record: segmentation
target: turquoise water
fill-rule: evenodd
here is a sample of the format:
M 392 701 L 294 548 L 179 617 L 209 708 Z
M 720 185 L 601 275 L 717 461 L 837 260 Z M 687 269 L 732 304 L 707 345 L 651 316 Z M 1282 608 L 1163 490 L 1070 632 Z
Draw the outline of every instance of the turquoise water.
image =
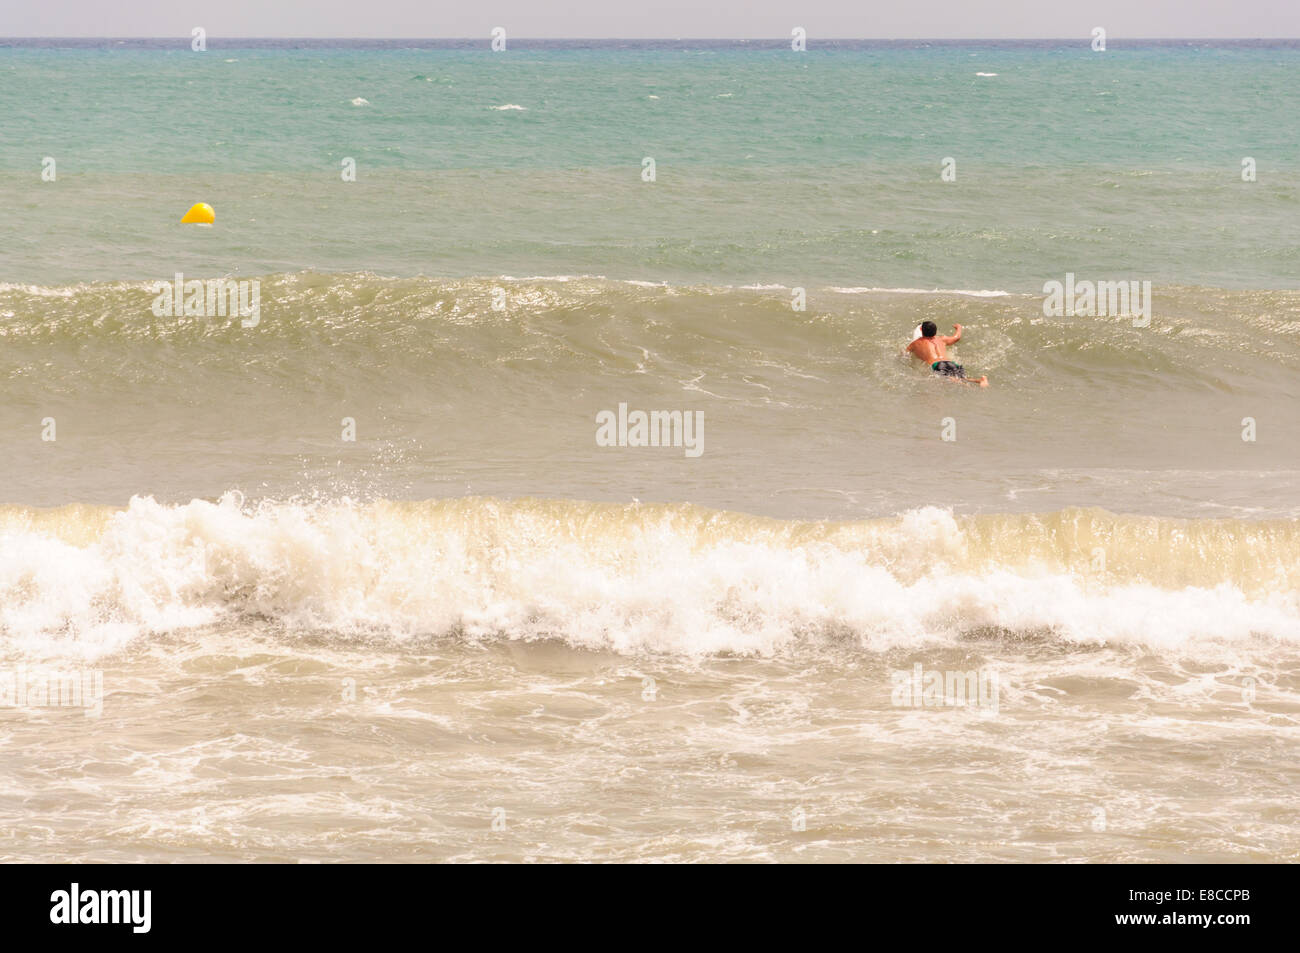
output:
M 1090 269 L 1182 284 L 1225 287 L 1295 287 L 1300 250 L 1300 128 L 1279 118 L 1300 114 L 1299 50 L 1293 43 L 1115 46 L 1099 55 L 1085 44 L 848 44 L 796 54 L 780 44 L 524 44 L 495 55 L 484 44 L 450 43 L 428 48 L 212 44 L 204 54 L 175 41 L 88 41 L 74 49 L 0 45 L 0 204 L 13 240 L 0 255 L 0 280 L 47 283 L 165 276 L 178 269 L 254 274 L 308 269 L 449 277 L 581 273 L 666 281 L 1040 289 L 1045 279 Z M 198 199 L 215 205 L 222 229 L 198 236 L 171 226 Z M 40 181 L 45 156 L 57 160 L 58 182 Z M 1241 159 L 1256 159 L 1258 181 L 1241 181 Z M 956 159 L 956 182 L 939 179 L 944 157 Z M 357 182 L 342 181 L 343 159 L 356 160 Z M 656 161 L 656 182 L 640 179 L 646 156 Z
M 803 54 L 726 43 L 679 49 L 598 46 L 594 48 L 456 49 L 244 48 L 213 43 L 209 50 L 124 48 L 52 49 L 0 46 L 7 131 L 0 158 L 9 171 L 26 170 L 33 150 L 67 157 L 66 172 L 198 173 L 330 170 L 344 154 L 375 170 L 528 169 L 597 169 L 638 163 L 648 153 L 670 168 L 834 167 L 845 164 L 936 165 L 945 154 L 994 167 L 1085 166 L 1211 170 L 1256 153 L 1266 169 L 1296 170 L 1298 130 L 1278 118 L 1300 112 L 1300 46 L 1114 46 L 1102 55 L 1076 45 L 842 46 Z M 522 104 L 526 115 L 497 115 L 492 106 Z M 349 106 L 356 96 L 369 100 L 368 110 Z

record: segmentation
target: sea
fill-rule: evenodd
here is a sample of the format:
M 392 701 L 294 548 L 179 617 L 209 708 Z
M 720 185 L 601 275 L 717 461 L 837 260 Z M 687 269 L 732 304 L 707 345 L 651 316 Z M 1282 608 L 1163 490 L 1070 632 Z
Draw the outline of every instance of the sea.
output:
M 239 40 L 0 38 L 0 860 L 62 862 L 1287 862 L 1300 851 L 1300 41 L 966 41 L 614 40 Z M 921 321 L 964 330 L 949 352 L 988 388 L 945 381 L 902 352 Z M 215 210 L 212 225 L 179 222 L 198 201 Z

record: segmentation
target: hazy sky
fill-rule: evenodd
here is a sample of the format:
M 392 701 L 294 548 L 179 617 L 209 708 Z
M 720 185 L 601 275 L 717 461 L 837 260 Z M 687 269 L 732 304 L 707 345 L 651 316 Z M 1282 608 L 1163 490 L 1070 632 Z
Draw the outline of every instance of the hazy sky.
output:
M 819 37 L 862 38 L 980 38 L 1087 37 L 1094 26 L 1104 26 L 1109 37 L 1300 37 L 1300 0 L 214 0 L 5 0 L 0 6 L 0 36 L 185 36 L 200 25 L 212 36 L 360 37 L 486 37 L 495 25 L 518 37 L 658 37 L 727 38 L 788 37 L 792 26 L 804 26 L 812 43 Z

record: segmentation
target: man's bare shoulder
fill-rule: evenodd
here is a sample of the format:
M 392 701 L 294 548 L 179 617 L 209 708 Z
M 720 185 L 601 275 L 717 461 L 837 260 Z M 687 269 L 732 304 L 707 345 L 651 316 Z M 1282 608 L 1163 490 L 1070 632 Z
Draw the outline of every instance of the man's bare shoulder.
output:
M 907 350 L 916 357 L 927 361 L 935 359 L 934 356 L 938 351 L 931 340 L 923 338 L 918 338 L 908 345 Z

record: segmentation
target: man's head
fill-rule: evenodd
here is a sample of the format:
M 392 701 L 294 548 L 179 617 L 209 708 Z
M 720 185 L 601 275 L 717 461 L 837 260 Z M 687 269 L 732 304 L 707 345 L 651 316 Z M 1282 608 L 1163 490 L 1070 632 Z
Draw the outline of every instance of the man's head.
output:
M 937 325 L 932 321 L 924 321 L 921 325 L 921 335 L 926 338 L 931 338 L 935 336 L 937 332 Z

